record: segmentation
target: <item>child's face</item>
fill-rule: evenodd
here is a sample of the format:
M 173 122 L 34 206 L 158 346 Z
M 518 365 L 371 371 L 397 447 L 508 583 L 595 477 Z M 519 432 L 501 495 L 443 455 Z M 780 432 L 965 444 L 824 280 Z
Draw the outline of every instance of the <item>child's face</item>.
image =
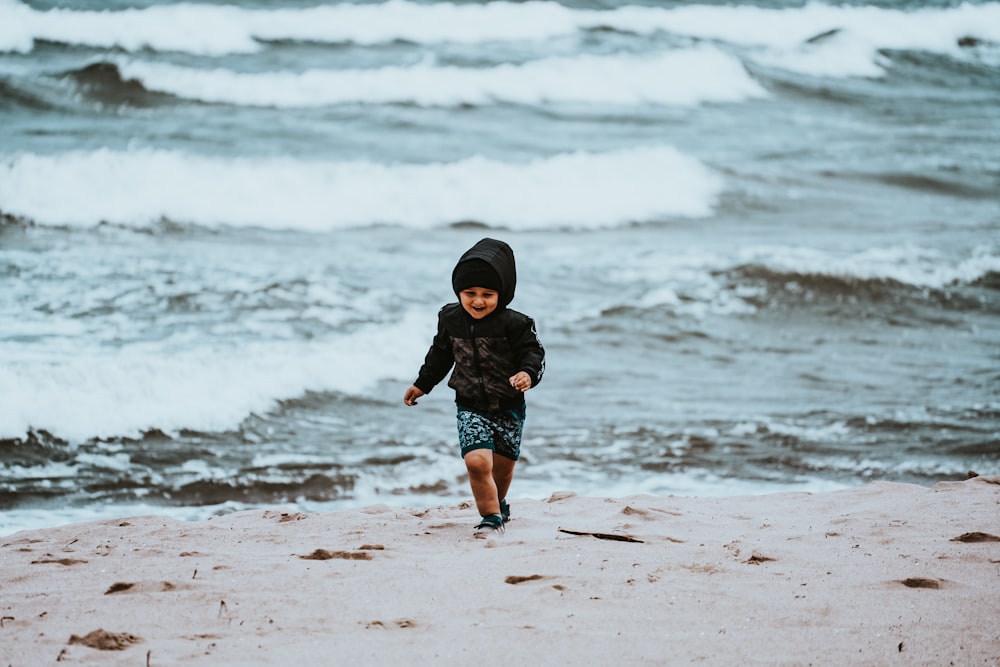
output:
M 461 304 L 467 313 L 476 320 L 481 319 L 492 313 L 498 307 L 499 294 L 493 290 L 477 287 L 471 287 L 462 290 L 459 294 Z

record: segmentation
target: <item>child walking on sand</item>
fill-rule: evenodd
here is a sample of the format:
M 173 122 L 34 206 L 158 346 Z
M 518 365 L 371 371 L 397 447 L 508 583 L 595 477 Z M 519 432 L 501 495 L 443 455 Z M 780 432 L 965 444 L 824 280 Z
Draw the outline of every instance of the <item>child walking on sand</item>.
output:
M 521 437 L 526 414 L 524 392 L 538 384 L 544 372 L 544 350 L 537 337 L 533 320 L 525 314 L 506 308 L 514 296 L 516 284 L 515 258 L 510 245 L 487 237 L 463 254 L 452 273 L 452 286 L 460 302 L 446 305 L 439 311 L 437 331 L 417 378 L 404 394 L 403 402 L 409 406 L 417 405 L 417 399 L 428 393 L 454 368 L 447 385 L 455 390 L 459 441 L 476 505 L 482 519 L 475 529 L 478 534 L 501 533 L 510 511 L 506 498 L 520 452 Z

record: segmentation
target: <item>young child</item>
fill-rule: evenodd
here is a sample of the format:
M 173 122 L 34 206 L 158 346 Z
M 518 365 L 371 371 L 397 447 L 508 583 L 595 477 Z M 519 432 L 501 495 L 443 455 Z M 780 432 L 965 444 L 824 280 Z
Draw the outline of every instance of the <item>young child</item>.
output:
M 417 405 L 417 399 L 428 393 L 454 368 L 447 385 L 455 390 L 459 444 L 468 472 L 471 489 L 482 520 L 476 528 L 478 534 L 500 533 L 510 516 L 506 497 L 518 458 L 526 412 L 523 393 L 538 384 L 544 372 L 544 350 L 538 340 L 532 318 L 506 307 L 513 300 L 516 284 L 515 259 L 510 245 L 487 237 L 463 254 L 452 273 L 452 286 L 460 302 L 446 305 L 439 311 L 437 332 L 416 380 L 405 392 L 403 400 L 407 406 Z

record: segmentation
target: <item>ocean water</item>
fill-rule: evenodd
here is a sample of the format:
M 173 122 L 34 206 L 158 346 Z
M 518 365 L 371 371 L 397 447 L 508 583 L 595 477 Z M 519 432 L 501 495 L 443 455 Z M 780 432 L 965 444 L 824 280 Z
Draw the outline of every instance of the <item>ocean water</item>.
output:
M 372 505 L 436 506 L 470 497 L 456 443 L 453 397 L 443 384 L 413 409 L 400 401 L 430 343 L 439 306 L 451 300 L 449 273 L 459 254 L 484 235 L 506 239 L 517 254 L 520 281 L 513 307 L 534 316 L 548 355 L 546 379 L 529 393 L 525 443 L 511 497 L 544 497 L 562 488 L 600 497 L 642 493 L 711 496 L 846 488 L 877 479 L 924 484 L 1000 470 L 1000 3 L 905 0 L 862 2 L 579 0 L 413 2 L 78 0 L 0 0 L 0 532 L 145 512 L 193 519 L 250 507 L 282 505 L 313 511 Z

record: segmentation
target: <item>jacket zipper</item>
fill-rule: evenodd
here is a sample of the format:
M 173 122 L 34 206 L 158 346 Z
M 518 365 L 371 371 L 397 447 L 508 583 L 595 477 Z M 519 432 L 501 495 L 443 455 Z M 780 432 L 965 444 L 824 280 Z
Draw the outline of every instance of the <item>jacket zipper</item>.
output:
M 480 357 L 475 335 L 475 324 L 470 322 L 469 328 L 473 352 L 473 357 L 481 398 L 487 405 L 489 401 L 486 393 L 485 384 L 481 368 Z

